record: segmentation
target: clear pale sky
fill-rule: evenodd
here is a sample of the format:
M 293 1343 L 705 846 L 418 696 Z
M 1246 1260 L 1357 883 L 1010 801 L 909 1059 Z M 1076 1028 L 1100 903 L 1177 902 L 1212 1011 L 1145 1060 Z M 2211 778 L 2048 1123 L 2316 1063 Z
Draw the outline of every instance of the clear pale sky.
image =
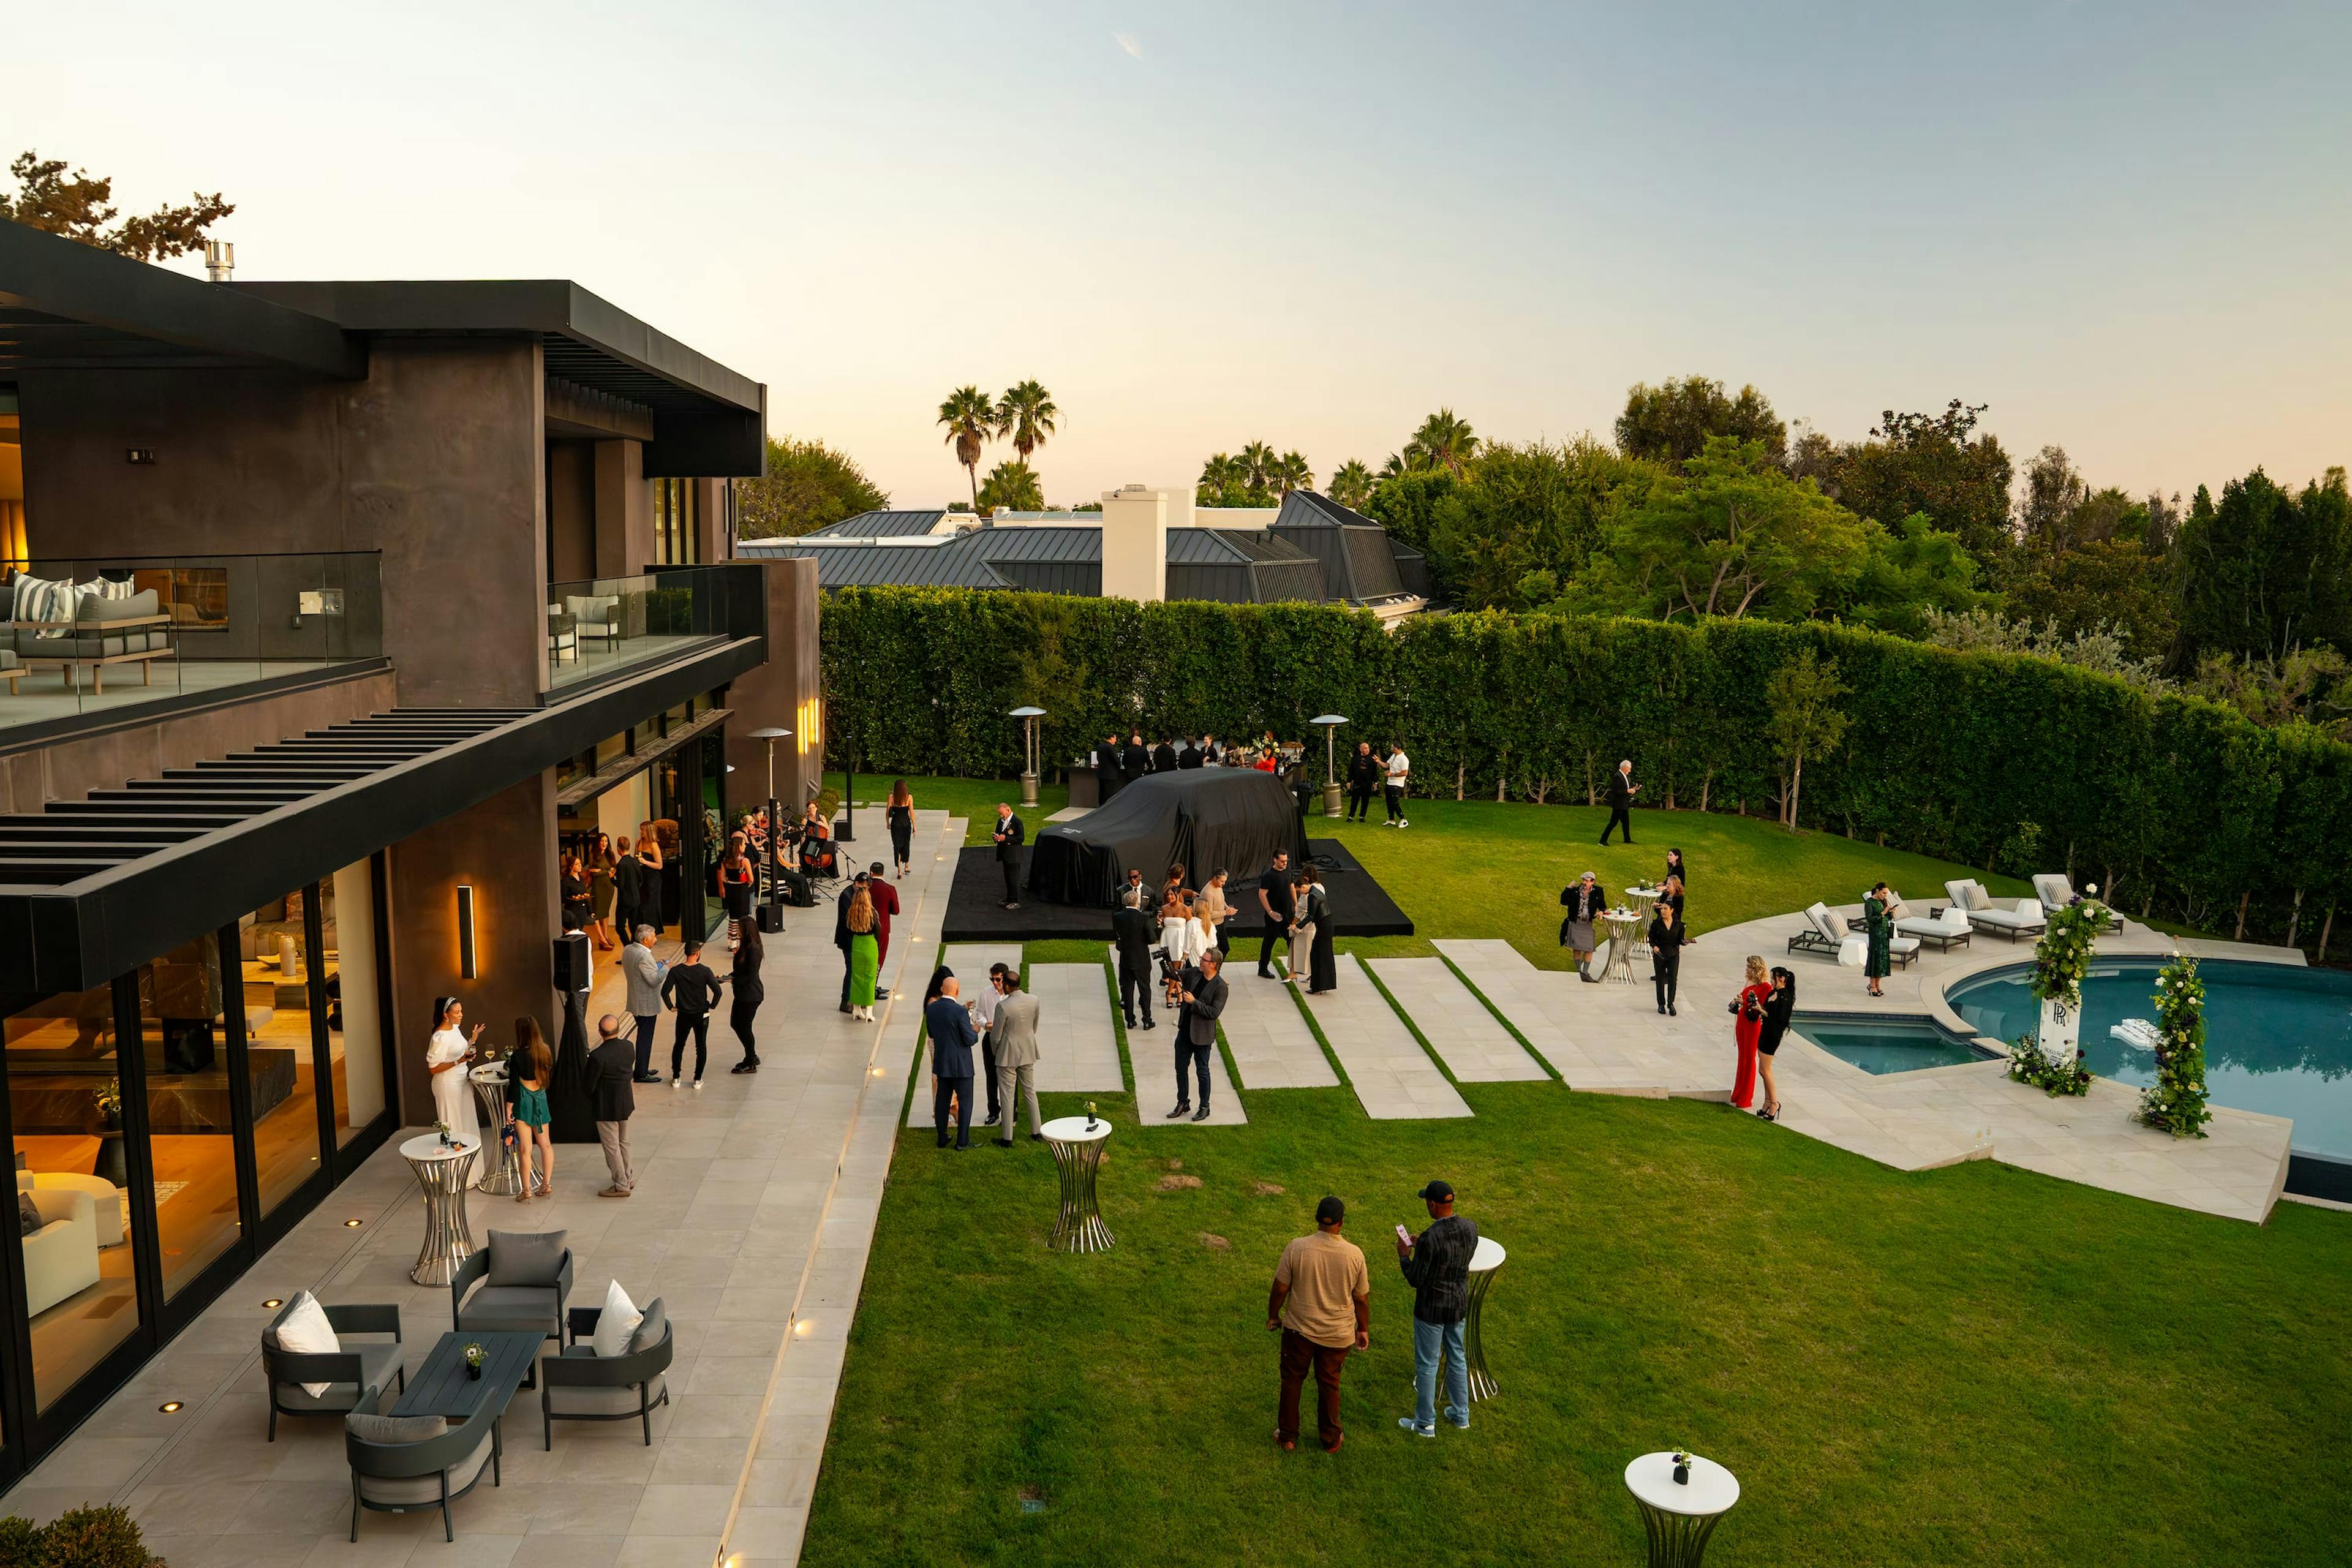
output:
M 2013 454 L 2062 443 L 2095 483 L 2185 490 L 2262 466 L 2295 483 L 2352 456 L 2352 7 L 2343 4 L 1361 5 L 1300 0 L 1189 6 L 672 4 L 113 5 L 84 0 L 10 17 L 0 157 L 29 145 L 114 175 L 126 210 L 222 189 L 243 278 L 567 276 L 770 386 L 772 434 L 819 437 L 855 454 L 899 505 L 940 504 L 966 486 L 932 421 L 950 387 L 1041 379 L 1064 410 L 1064 431 L 1038 455 L 1049 500 L 1067 504 L 1124 481 L 1188 482 L 1204 454 L 1257 438 L 1306 452 L 1320 477 L 1351 456 L 1377 464 L 1432 407 L 1448 404 L 1490 437 L 1606 434 L 1630 384 L 1695 371 L 1761 387 L 1783 416 L 1858 437 L 1880 412 L 1977 401 Z

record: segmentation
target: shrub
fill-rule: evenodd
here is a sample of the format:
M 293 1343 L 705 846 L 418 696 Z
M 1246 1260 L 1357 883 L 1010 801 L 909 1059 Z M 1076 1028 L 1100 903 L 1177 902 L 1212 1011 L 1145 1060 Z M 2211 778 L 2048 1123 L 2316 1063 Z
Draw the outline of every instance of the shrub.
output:
M 68 1510 L 44 1528 L 17 1517 L 0 1520 L 0 1568 L 166 1568 L 163 1559 L 152 1556 L 144 1546 L 141 1530 L 124 1509 L 110 1506 Z

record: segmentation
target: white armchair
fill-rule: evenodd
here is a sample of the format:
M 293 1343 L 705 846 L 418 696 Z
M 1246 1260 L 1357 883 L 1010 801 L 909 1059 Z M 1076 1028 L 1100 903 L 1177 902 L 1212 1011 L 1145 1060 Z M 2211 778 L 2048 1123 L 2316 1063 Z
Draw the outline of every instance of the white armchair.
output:
M 121 1189 L 104 1178 L 67 1172 L 37 1172 L 20 1168 L 16 1173 L 17 1189 L 21 1194 L 45 1190 L 85 1192 L 91 1196 L 98 1244 L 101 1249 L 121 1245 L 125 1238 L 122 1221 Z
M 91 1195 L 86 1191 L 37 1187 L 26 1194 L 44 1223 L 38 1230 L 22 1238 L 28 1313 L 35 1315 L 100 1282 L 98 1227 Z
M 576 637 L 581 639 L 596 638 L 609 643 L 619 640 L 624 634 L 620 595 L 567 595 L 563 600 L 563 609 L 574 618 Z

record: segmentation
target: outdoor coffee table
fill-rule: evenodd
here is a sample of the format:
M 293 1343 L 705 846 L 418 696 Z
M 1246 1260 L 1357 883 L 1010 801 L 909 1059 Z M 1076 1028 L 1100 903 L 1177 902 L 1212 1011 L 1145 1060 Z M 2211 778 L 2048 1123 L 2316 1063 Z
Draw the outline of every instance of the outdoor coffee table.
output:
M 438 1133 L 425 1133 L 402 1142 L 399 1152 L 411 1164 L 425 1196 L 425 1237 L 418 1258 L 409 1274 L 416 1284 L 445 1287 L 453 1280 L 457 1267 L 477 1249 L 470 1235 L 466 1199 L 467 1183 L 481 1145 L 480 1137 L 457 1136 L 453 1146 L 442 1146 Z
M 478 1119 L 492 1149 L 488 1165 L 478 1186 L 486 1195 L 511 1196 L 522 1192 L 520 1148 L 508 1149 L 502 1135 L 508 1114 L 506 1096 L 509 1082 L 507 1064 L 500 1062 L 476 1067 L 467 1074 L 477 1100 Z
M 1049 1249 L 1072 1252 L 1097 1252 L 1110 1249 L 1116 1242 L 1098 1214 L 1097 1177 L 1105 1143 L 1111 1132 L 1111 1122 L 1097 1118 L 1089 1128 L 1087 1117 L 1075 1115 L 1048 1121 L 1039 1130 L 1057 1164 L 1060 1181 L 1059 1211 L 1048 1244 Z
M 440 1335 L 418 1369 L 408 1376 L 405 1389 L 387 1414 L 394 1415 L 440 1415 L 455 1427 L 493 1405 L 498 1412 L 493 1426 L 495 1447 L 496 1423 L 524 1380 L 532 1373 L 545 1336 L 530 1332 L 503 1331 L 455 1331 Z M 486 1353 L 479 1378 L 468 1377 L 465 1361 L 466 1347 L 478 1344 Z
M 1691 1455 L 1689 1482 L 1678 1485 L 1673 1480 L 1674 1457 L 1671 1451 L 1645 1454 L 1628 1464 L 1623 1476 L 1647 1529 L 1650 1568 L 1696 1568 L 1720 1518 L 1732 1508 L 1739 1497 L 1739 1485 L 1729 1470 L 1713 1461 Z
M 1603 912 L 1601 919 L 1609 932 L 1611 946 L 1602 978 L 1622 984 L 1633 984 L 1633 958 L 1646 923 L 1646 917 L 1630 910 L 1616 910 Z
M 1474 1404 L 1499 1394 L 1499 1386 L 1490 1373 L 1484 1360 L 1481 1329 L 1483 1305 L 1496 1273 L 1507 1256 L 1506 1249 L 1488 1237 L 1479 1237 L 1468 1267 L 1467 1306 L 1464 1337 L 1464 1349 L 1469 1396 Z

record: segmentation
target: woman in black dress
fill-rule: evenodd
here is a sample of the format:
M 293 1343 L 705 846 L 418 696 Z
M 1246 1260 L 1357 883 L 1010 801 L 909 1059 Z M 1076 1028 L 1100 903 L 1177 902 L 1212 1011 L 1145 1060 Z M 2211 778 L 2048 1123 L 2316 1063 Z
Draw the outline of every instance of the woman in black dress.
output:
M 1662 887 L 1668 879 L 1679 879 L 1686 886 L 1688 875 L 1686 861 L 1683 851 L 1678 848 L 1668 848 L 1664 869 L 1660 879 Z
M 1337 979 L 1334 922 L 1331 917 L 1327 890 L 1318 879 L 1310 882 L 1302 908 L 1314 924 L 1314 935 L 1310 944 L 1309 994 L 1336 990 Z
M 1655 908 L 1646 936 L 1653 956 L 1654 976 L 1658 1013 L 1675 1016 L 1680 952 L 1685 942 L 1676 905 L 1662 900 Z
M 764 957 L 763 943 L 755 922 L 746 920 L 739 924 L 739 940 L 729 981 L 733 994 L 729 1026 L 742 1046 L 742 1060 L 730 1071 L 736 1074 L 756 1073 L 760 1065 L 753 1031 L 754 1019 L 765 995 L 760 970 Z
M 588 882 L 581 856 L 575 851 L 565 855 L 562 861 L 560 887 L 562 929 L 567 932 L 586 931 L 592 917 L 592 905 Z
M 887 819 L 893 847 L 897 877 L 901 879 L 908 875 L 911 863 L 911 841 L 914 829 L 914 810 L 911 793 L 904 779 L 895 780 L 887 798 Z
M 1766 1102 L 1756 1113 L 1762 1120 L 1776 1121 L 1780 1108 L 1773 1068 L 1775 1054 L 1788 1029 L 1796 1003 L 1795 976 L 1790 969 L 1775 965 L 1769 974 L 1771 990 L 1763 1005 L 1763 1020 L 1757 1047 L 1759 1069 L 1763 1081 Z

